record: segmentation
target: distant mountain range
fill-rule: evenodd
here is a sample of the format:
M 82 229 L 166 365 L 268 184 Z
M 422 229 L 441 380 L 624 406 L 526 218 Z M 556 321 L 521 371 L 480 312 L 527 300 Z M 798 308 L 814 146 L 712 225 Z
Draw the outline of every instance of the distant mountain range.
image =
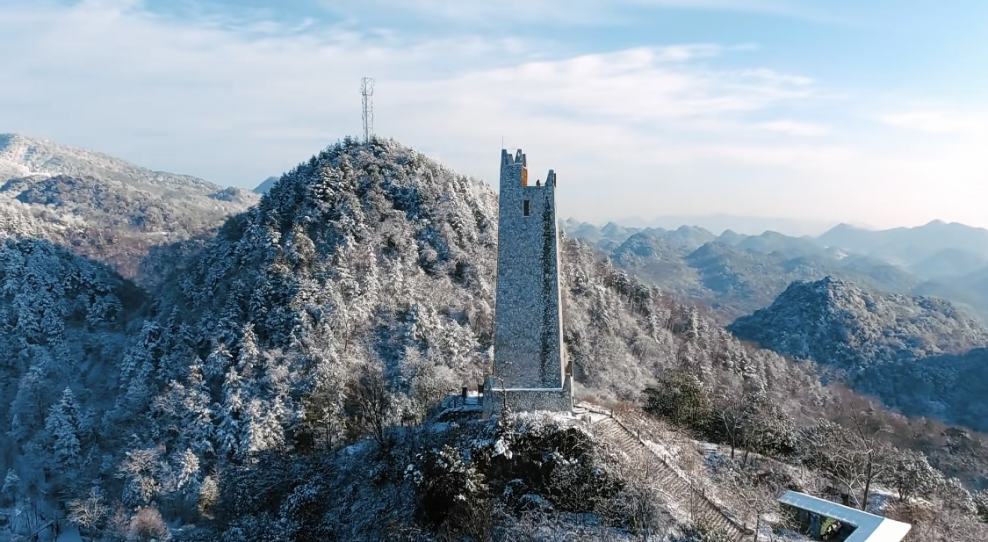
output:
M 852 252 L 871 255 L 897 265 L 907 266 L 914 270 L 932 272 L 949 276 L 968 273 L 988 263 L 988 230 L 966 226 L 962 224 L 933 221 L 923 226 L 911 228 L 900 228 L 878 231 L 868 230 L 844 224 L 840 224 L 814 240 L 821 245 L 838 247 Z
M 0 221 L 0 235 L 15 237 L 40 237 L 68 247 L 76 253 L 104 261 L 128 278 L 139 276 L 140 262 L 150 247 L 185 240 L 220 226 L 230 215 L 243 211 L 259 201 L 259 195 L 247 190 L 223 187 L 195 177 L 149 170 L 110 156 L 15 134 L 2 134 L 0 138 L 0 207 L 4 216 Z
M 988 230 L 935 221 L 922 227 L 875 231 L 840 225 L 818 237 L 793 237 L 770 231 L 757 235 L 747 235 L 728 230 L 718 236 L 703 228 L 682 226 L 674 230 L 655 228 L 638 229 L 610 223 L 600 227 L 571 220 L 563 223 L 566 234 L 592 243 L 612 258 L 616 264 L 673 293 L 697 298 L 718 311 L 724 322 L 767 305 L 794 280 L 817 280 L 829 276 L 845 279 L 872 289 L 892 293 L 936 296 L 951 300 L 988 322 Z
M 253 192 L 260 194 L 267 194 L 279 179 L 279 177 L 271 176 L 264 180 L 263 182 L 253 189 Z
M 637 217 L 631 217 L 614 221 L 626 226 L 640 228 L 652 228 L 675 229 L 683 225 L 699 227 L 715 233 L 730 230 L 745 234 L 758 234 L 765 231 L 776 231 L 796 236 L 809 235 L 819 235 L 833 226 L 835 222 L 821 221 L 722 214 L 712 214 L 710 215 L 671 215 L 648 219 Z

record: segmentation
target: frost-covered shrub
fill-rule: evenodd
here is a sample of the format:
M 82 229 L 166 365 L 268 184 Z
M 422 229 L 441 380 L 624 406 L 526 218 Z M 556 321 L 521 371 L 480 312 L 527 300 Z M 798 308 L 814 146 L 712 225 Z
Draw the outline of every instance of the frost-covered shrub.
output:
M 320 542 L 328 539 L 329 535 L 324 524 L 323 517 L 327 504 L 325 488 L 317 482 L 309 482 L 296 487 L 282 505 L 279 511 L 280 527 L 283 531 L 285 536 L 297 542 Z
M 561 427 L 549 417 L 522 417 L 516 422 L 501 422 L 490 445 L 472 451 L 472 457 L 484 470 L 493 490 L 509 510 L 520 512 L 528 505 L 522 501 L 523 497 L 530 500 L 535 496 L 545 500 L 552 508 L 561 512 L 584 513 L 600 513 L 608 508 L 607 503 L 617 495 L 622 485 L 601 462 L 595 444 L 586 433 L 575 428 Z
M 900 500 L 907 501 L 914 496 L 921 495 L 926 495 L 934 491 L 944 482 L 943 475 L 930 465 L 927 458 L 923 453 L 906 450 L 901 450 L 894 455 L 888 474 L 883 481 L 891 485 L 896 489 Z
M 456 528 L 457 524 L 466 528 L 465 522 L 480 521 L 491 517 L 493 509 L 486 478 L 476 467 L 463 457 L 463 452 L 447 445 L 429 451 L 420 455 L 421 468 L 410 475 L 419 492 L 419 513 L 423 520 L 439 528 Z
M 93 487 L 85 499 L 76 499 L 69 501 L 67 518 L 81 529 L 99 529 L 103 527 L 103 523 L 110 511 L 109 507 L 105 501 L 102 489 L 98 487 Z
M 645 389 L 646 404 L 645 411 L 667 419 L 675 425 L 700 433 L 704 432 L 711 420 L 712 408 L 708 386 L 692 371 L 685 369 L 676 369 L 662 373 L 656 386 Z
M 945 507 L 958 511 L 965 514 L 972 515 L 977 513 L 976 502 L 971 494 L 963 485 L 961 481 L 956 478 L 948 478 L 940 485 L 938 493 L 941 500 Z
M 974 494 L 973 497 L 978 516 L 983 522 L 988 523 L 988 490 L 983 490 Z
M 135 515 L 131 518 L 127 536 L 127 542 L 168 542 L 171 538 L 171 534 L 160 513 L 155 507 L 144 507 L 139 509 Z

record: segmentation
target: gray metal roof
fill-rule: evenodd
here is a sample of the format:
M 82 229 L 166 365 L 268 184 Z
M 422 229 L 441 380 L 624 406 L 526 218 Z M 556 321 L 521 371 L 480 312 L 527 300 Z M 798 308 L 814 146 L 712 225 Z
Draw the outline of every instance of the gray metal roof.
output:
M 844 542 L 900 542 L 911 529 L 911 525 L 868 513 L 823 499 L 792 491 L 787 491 L 778 500 L 782 503 L 838 520 L 856 527 L 854 531 Z

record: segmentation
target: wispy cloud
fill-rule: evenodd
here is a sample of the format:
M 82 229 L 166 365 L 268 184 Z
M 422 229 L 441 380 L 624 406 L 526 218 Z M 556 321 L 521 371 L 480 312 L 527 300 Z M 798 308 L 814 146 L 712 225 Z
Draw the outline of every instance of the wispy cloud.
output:
M 475 71 L 442 83 L 443 92 L 470 98 L 468 103 L 486 103 L 499 102 L 511 105 L 515 111 L 524 106 L 526 115 L 555 114 L 571 119 L 592 119 L 602 122 L 645 123 L 694 118 L 715 119 L 728 114 L 759 110 L 780 101 L 804 99 L 813 93 L 812 82 L 803 78 L 782 76 L 766 70 L 739 71 L 712 71 L 678 63 L 670 64 L 665 61 L 672 57 L 678 60 L 690 47 L 638 48 L 612 53 L 587 55 L 559 60 L 531 62 L 505 68 Z
M 136 0 L 88 0 L 68 9 L 50 6 L 18 10 L 19 51 L 8 68 L 18 78 L 37 87 L 22 85 L 0 90 L 9 103 L 23 103 L 44 96 L 89 130 L 105 125 L 107 131 L 151 126 L 175 128 L 191 122 L 189 137 L 238 136 L 243 133 L 285 133 L 286 126 L 322 125 L 327 135 L 355 132 L 360 123 L 355 89 L 361 75 L 387 74 L 379 80 L 380 128 L 401 131 L 443 117 L 462 118 L 455 110 L 491 111 L 497 118 L 523 117 L 528 122 L 561 115 L 577 120 L 596 119 L 596 123 L 655 122 L 672 119 L 705 118 L 763 108 L 776 101 L 804 97 L 812 90 L 812 81 L 766 70 L 716 71 L 692 66 L 691 60 L 721 55 L 734 49 L 716 44 L 693 44 L 653 47 L 502 66 L 501 50 L 515 50 L 522 59 L 532 46 L 517 40 L 440 36 L 410 44 L 390 45 L 339 29 L 299 32 L 289 25 L 241 26 L 232 29 L 212 17 L 189 24 L 147 14 Z M 53 118 L 34 122 L 56 126 L 65 124 Z M 472 131 L 483 131 L 483 125 L 474 124 Z
M 894 127 L 936 134 L 964 133 L 988 129 L 988 119 L 961 115 L 937 110 L 911 110 L 902 112 L 890 113 L 879 116 L 877 120 L 882 123 Z
M 777 132 L 792 136 L 807 137 L 820 136 L 830 134 L 831 130 L 825 126 L 804 122 L 789 120 L 780 120 L 757 124 L 758 127 L 768 131 Z
M 305 159 L 323 145 L 360 130 L 359 79 L 365 75 L 377 77 L 377 133 L 394 137 L 477 177 L 496 179 L 499 141 L 529 149 L 535 170 L 557 167 L 567 188 L 560 194 L 567 212 L 589 219 L 642 214 L 722 211 L 830 218 L 840 208 L 848 219 L 872 212 L 890 186 L 870 180 L 891 178 L 915 185 L 941 162 L 938 156 L 923 156 L 921 167 L 905 167 L 899 158 L 863 139 L 837 138 L 841 112 L 828 109 L 827 86 L 810 75 L 762 67 L 751 58 L 752 45 L 699 43 L 641 46 L 576 55 L 548 38 L 531 38 L 510 33 L 465 35 L 460 29 L 413 36 L 388 26 L 355 28 L 344 20 L 273 19 L 260 12 L 229 15 L 222 9 L 173 5 L 171 13 L 150 12 L 140 0 L 88 0 L 67 5 L 43 1 L 1 8 L 3 73 L 16 84 L 0 85 L 0 131 L 18 131 L 115 154 L 150 167 L 199 175 L 218 182 L 250 186 Z M 978 171 L 978 154 L 954 151 L 951 168 Z
M 758 13 L 797 19 L 832 22 L 838 20 L 813 2 L 793 0 L 576 0 L 536 2 L 525 0 L 504 0 L 497 2 L 464 2 L 460 0 L 365 0 L 361 2 L 352 2 L 345 0 L 320 0 L 321 5 L 342 17 L 366 20 L 386 20 L 391 17 L 414 17 L 447 23 L 452 22 L 482 26 L 511 25 L 540 25 L 549 27 L 561 24 L 605 25 L 626 22 L 644 10 L 671 9 L 694 10 L 711 10 Z

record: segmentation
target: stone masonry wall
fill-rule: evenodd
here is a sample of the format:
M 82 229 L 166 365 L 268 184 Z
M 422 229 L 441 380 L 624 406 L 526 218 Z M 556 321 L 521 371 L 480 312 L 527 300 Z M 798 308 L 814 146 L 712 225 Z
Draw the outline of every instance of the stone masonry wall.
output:
M 482 400 L 484 417 L 488 417 L 500 413 L 506 401 L 509 410 L 513 412 L 526 411 L 572 411 L 573 407 L 572 388 L 572 377 L 567 374 L 562 389 L 498 389 L 495 385 L 493 379 L 489 379 L 484 391 Z
M 502 149 L 499 197 L 498 257 L 495 318 L 494 373 L 500 388 L 562 389 L 564 377 L 564 365 L 560 311 L 558 236 L 555 203 L 555 174 L 551 171 L 540 187 L 530 180 L 525 187 L 522 180 L 527 178 L 527 166 L 524 154 L 519 151 L 514 157 Z M 526 200 L 529 213 L 525 217 Z

